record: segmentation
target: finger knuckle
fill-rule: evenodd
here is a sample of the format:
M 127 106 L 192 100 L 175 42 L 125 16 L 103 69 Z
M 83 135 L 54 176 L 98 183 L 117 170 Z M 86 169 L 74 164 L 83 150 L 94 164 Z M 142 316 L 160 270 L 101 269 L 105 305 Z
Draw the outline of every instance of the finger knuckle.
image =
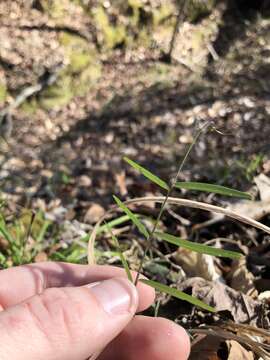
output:
M 81 314 L 79 302 L 74 300 L 70 293 L 67 292 L 63 289 L 58 289 L 47 289 L 33 301 L 26 302 L 26 306 L 34 322 L 50 342 L 54 342 L 61 337 L 61 341 L 74 341 L 80 334 Z

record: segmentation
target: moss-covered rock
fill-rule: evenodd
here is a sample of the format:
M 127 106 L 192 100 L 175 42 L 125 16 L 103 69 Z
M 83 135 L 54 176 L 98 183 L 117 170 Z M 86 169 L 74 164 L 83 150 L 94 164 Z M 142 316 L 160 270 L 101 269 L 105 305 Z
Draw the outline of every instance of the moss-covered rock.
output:
M 67 63 L 66 67 L 62 70 L 56 83 L 51 86 L 43 92 L 39 100 L 39 104 L 46 109 L 54 108 L 64 106 L 70 102 L 73 97 L 85 95 L 97 81 L 101 74 L 101 65 L 97 58 L 97 52 L 93 45 L 90 44 L 86 41 L 78 36 L 68 34 L 64 32 L 60 36 L 59 40 L 64 50 L 65 56 L 65 60 Z
M 126 36 L 126 31 L 125 26 L 117 22 L 113 26 L 111 23 L 108 15 L 105 10 L 102 6 L 97 6 L 99 7 L 94 8 L 92 12 L 93 18 L 98 31 L 98 37 L 99 42 L 103 44 L 107 49 L 112 49 L 121 44 L 125 42 Z
M 127 0 L 129 1 L 119 0 L 110 7 L 106 8 L 101 4 L 94 7 L 91 11 L 90 16 L 94 19 L 94 24 L 97 30 L 97 36 L 100 47 L 103 50 L 113 49 L 120 46 L 132 48 L 141 45 L 148 46 L 153 43 L 153 32 L 159 32 L 161 25 L 166 28 L 169 22 L 170 30 L 172 24 L 171 20 L 172 16 L 175 12 L 175 7 L 171 1 L 166 0 L 159 4 L 154 5 L 141 0 Z
M 77 0 L 40 0 L 41 6 L 44 12 L 52 19 L 58 24 L 64 23 L 66 24 L 71 20 L 73 16 L 79 16 L 83 14 L 83 12 L 82 5 L 83 1 Z
M 195 22 L 199 20 L 201 18 L 211 13 L 216 3 L 216 0 L 190 0 L 189 2 L 188 0 L 187 13 L 187 20 L 191 22 Z
M 70 32 L 59 32 L 58 39 L 60 46 L 57 51 L 63 53 L 63 60 L 66 65 L 59 75 L 57 82 L 45 90 L 37 97 L 27 102 L 24 109 L 33 113 L 39 106 L 46 109 L 62 107 L 69 103 L 74 96 L 83 96 L 92 88 L 101 74 L 101 65 L 98 60 L 100 56 L 99 51 L 109 55 L 113 55 L 113 50 L 118 47 L 133 49 L 140 47 L 167 50 L 171 38 L 177 10 L 177 2 L 170 0 L 117 0 L 109 2 L 101 2 L 97 0 L 90 2 L 82 0 L 40 0 L 44 11 L 54 24 L 77 28 L 87 26 L 90 22 L 95 29 L 95 37 L 98 43 L 98 51 L 96 45 L 86 40 L 82 37 L 75 35 Z M 192 68 L 197 67 L 197 59 L 203 59 L 198 66 L 203 68 L 208 53 L 207 46 L 212 35 L 205 26 L 198 25 L 190 30 L 182 25 L 173 56 Z M 190 0 L 188 3 L 187 16 L 189 20 L 195 21 L 201 16 L 211 11 L 215 4 L 216 0 Z M 149 83 L 166 82 L 168 68 L 160 66 L 150 71 L 149 78 Z M 74 24 L 70 22 L 73 16 Z M 74 19 L 80 19 L 76 23 Z M 0 102 L 1 100 L 1 88 L 0 90 Z

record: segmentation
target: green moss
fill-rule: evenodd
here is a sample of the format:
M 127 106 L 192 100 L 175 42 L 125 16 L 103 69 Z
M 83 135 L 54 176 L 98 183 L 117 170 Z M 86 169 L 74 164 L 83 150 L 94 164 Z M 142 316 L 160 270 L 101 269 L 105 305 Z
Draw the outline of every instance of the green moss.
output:
M 92 13 L 96 27 L 100 33 L 101 41 L 104 44 L 106 48 L 111 49 L 115 48 L 118 45 L 124 42 L 126 37 L 126 30 L 124 26 L 124 25 L 116 23 L 115 25 L 112 25 L 108 16 L 102 6 L 99 6 L 94 9 L 93 9 Z
M 167 2 L 162 3 L 159 7 L 153 10 L 153 18 L 154 26 L 157 26 L 164 23 L 164 21 L 169 20 L 171 20 L 175 12 L 175 6 L 173 5 L 171 1 L 170 2 L 166 1 Z
M 135 9 L 135 8 L 139 8 L 143 6 L 143 2 L 140 0 L 128 0 L 128 5 Z
M 29 100 L 24 102 L 21 106 L 20 108 L 25 112 L 29 114 L 29 115 L 33 114 L 38 110 L 39 106 L 39 104 L 36 98 L 33 98 Z
M 58 19 L 64 18 L 65 15 L 67 11 L 67 4 L 66 0 L 41 0 L 41 3 L 42 7 L 44 10 L 51 18 Z
M 131 14 L 130 21 L 133 26 L 135 26 L 139 23 L 140 19 L 140 9 L 141 9 L 143 5 L 141 1 L 139 0 L 128 0 L 128 5 L 132 10 Z
M 91 9 L 89 16 L 94 20 L 94 24 L 97 30 L 97 38 L 101 49 L 105 52 L 120 46 L 129 48 L 133 48 L 139 46 L 150 46 L 153 41 L 153 32 L 159 32 L 161 26 L 163 27 L 169 25 L 170 29 L 171 29 L 173 22 L 175 10 L 175 6 L 171 0 L 164 0 L 160 6 L 156 4 L 151 6 L 142 0 L 119 0 L 114 2 L 112 6 L 106 9 L 101 5 L 98 5 Z
M 67 105 L 71 100 L 73 97 L 72 81 L 72 77 L 64 71 L 63 72 L 58 79 L 57 83 L 51 86 L 46 90 L 43 92 L 42 96 L 39 100 L 40 106 L 45 109 L 57 108 L 63 106 Z
M 7 95 L 7 88 L 5 84 L 1 83 L 0 84 L 0 104 L 5 102 Z
M 89 45 L 85 40 L 77 36 L 71 35 L 63 32 L 60 36 L 60 44 L 64 46 L 65 52 L 70 64 L 69 67 L 73 74 L 74 73 L 80 72 L 90 65 L 93 59 L 96 55 L 94 48 Z
M 188 11 L 187 9 L 188 20 L 191 22 L 195 22 L 202 17 L 207 15 L 210 14 L 214 7 L 216 3 L 216 0 L 190 0 L 188 3 Z
M 94 47 L 86 41 L 78 36 L 68 34 L 63 32 L 59 38 L 60 43 L 63 47 L 68 61 L 68 64 L 60 74 L 57 82 L 44 91 L 39 101 L 40 107 L 47 109 L 55 108 L 67 105 L 75 96 L 82 96 L 86 94 L 96 82 L 101 74 L 101 66 L 97 58 L 97 53 Z

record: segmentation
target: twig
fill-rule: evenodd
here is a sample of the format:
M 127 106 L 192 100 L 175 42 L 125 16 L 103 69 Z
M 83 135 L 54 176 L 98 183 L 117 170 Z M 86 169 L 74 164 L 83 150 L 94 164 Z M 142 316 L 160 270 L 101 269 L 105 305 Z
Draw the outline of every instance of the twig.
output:
M 231 210 L 217 206 L 187 199 L 178 198 L 174 197 L 168 197 L 168 203 L 187 207 L 200 209 L 205 210 L 211 212 L 223 214 L 226 216 L 237 220 L 259 229 L 269 234 L 270 234 L 270 227 L 267 226 L 253 219 L 243 215 L 237 213 Z M 126 201 L 125 204 L 127 205 L 135 203 L 153 202 L 154 201 L 160 203 L 164 202 L 165 196 L 153 196 L 151 197 L 143 197 L 131 199 Z

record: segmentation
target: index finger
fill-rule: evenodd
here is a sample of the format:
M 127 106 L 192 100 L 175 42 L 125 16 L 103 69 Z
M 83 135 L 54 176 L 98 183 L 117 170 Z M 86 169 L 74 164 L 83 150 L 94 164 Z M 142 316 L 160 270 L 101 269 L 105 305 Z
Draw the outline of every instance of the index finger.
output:
M 0 271 L 0 306 L 6 308 L 19 303 L 32 296 L 41 293 L 47 288 L 55 287 L 82 286 L 90 283 L 104 280 L 115 277 L 126 277 L 124 270 L 120 268 L 112 266 L 92 265 L 82 265 L 57 262 L 44 262 L 20 266 L 7 269 Z M 148 286 L 138 282 L 139 304 L 138 311 L 142 311 L 151 305 L 155 299 L 154 290 Z M 132 273 L 133 277 L 136 278 L 136 273 Z

